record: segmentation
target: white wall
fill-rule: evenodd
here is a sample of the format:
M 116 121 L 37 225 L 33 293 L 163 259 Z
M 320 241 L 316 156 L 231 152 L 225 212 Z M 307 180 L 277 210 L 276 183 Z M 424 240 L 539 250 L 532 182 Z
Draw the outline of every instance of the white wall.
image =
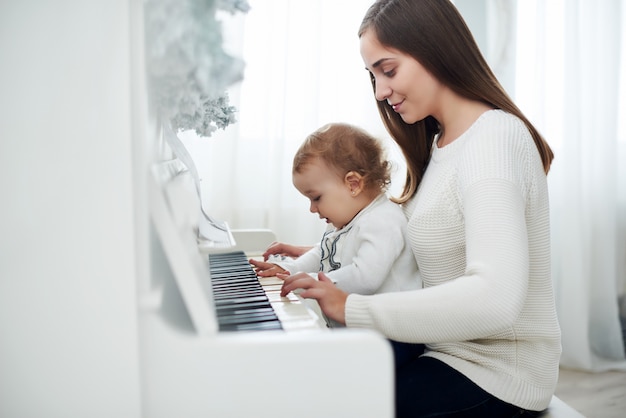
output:
M 135 417 L 140 415 L 135 287 L 135 257 L 131 152 L 129 2 L 125 0 L 13 0 L 0 2 L 0 412 L 1 418 L 54 417 Z

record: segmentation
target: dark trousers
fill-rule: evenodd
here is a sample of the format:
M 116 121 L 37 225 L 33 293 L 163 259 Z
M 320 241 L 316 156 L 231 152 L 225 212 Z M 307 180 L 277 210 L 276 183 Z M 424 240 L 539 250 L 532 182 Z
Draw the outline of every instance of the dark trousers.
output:
M 455 369 L 436 359 L 429 357 L 419 357 L 424 351 L 424 345 L 400 343 L 391 341 L 396 367 L 396 393 L 395 404 L 397 418 L 420 417 L 452 417 L 456 418 L 467 417 L 487 418 L 496 417 L 537 417 L 542 413 L 538 411 L 527 411 L 498 399 L 483 390 L 462 374 Z

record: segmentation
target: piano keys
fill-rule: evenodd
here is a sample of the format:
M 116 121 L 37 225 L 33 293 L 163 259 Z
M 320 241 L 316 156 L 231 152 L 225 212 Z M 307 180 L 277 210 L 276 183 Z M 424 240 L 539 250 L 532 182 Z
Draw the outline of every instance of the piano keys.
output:
M 283 281 L 275 277 L 257 277 L 252 266 L 248 263 L 249 256 L 242 251 L 221 253 L 212 253 L 208 255 L 208 259 L 211 287 L 220 331 L 254 331 L 271 330 L 300 331 L 310 329 L 326 329 L 326 324 L 317 311 L 308 306 L 306 302 L 293 293 L 283 297 L 279 296 Z M 313 300 L 308 304 L 315 304 Z
M 281 323 L 274 311 L 254 271 L 243 252 L 209 254 L 209 268 L 211 284 L 218 323 L 220 331 L 235 331 L 248 330 L 253 331 L 282 329 Z

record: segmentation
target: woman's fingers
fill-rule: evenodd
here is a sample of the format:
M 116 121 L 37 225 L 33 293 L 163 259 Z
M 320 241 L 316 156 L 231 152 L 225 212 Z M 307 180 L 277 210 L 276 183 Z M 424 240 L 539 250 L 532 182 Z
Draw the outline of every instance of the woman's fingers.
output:
M 326 316 L 341 324 L 345 324 L 345 305 L 348 294 L 343 291 L 335 285 L 335 283 L 325 274 L 321 272 L 317 274 L 318 280 L 314 280 L 316 284 L 300 294 L 304 297 L 316 299 L 320 307 Z
M 325 273 L 321 272 L 318 273 L 318 278 L 320 282 L 323 282 L 330 283 L 334 284 L 334 282 L 329 278 L 328 277 Z
M 281 290 L 281 296 L 285 296 L 292 291 L 299 289 L 307 290 L 315 286 L 318 282 L 306 273 L 299 273 L 292 276 L 285 277 L 282 275 L 277 276 L 284 279 L 284 281 Z
M 300 289 L 299 295 L 304 298 L 315 299 L 324 313 L 330 318 L 340 323 L 345 323 L 345 305 L 348 294 L 338 288 L 328 276 L 320 272 L 318 275 L 318 280 L 305 273 L 300 273 L 288 277 L 284 277 L 284 282 L 281 291 L 281 296 L 285 296 L 290 292 Z

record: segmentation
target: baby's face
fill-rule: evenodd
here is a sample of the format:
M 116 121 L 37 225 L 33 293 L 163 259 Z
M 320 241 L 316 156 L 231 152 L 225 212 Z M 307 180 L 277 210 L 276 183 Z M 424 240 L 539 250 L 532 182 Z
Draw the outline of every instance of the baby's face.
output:
M 300 173 L 293 173 L 293 183 L 300 193 L 309 199 L 310 203 L 310 211 L 319 215 L 320 219 L 325 219 L 327 223 L 332 223 L 335 227 L 339 229 L 348 224 L 361 208 L 354 199 L 351 193 L 350 184 L 344 180 L 344 178 L 331 169 L 321 159 L 314 159 L 303 167 Z

